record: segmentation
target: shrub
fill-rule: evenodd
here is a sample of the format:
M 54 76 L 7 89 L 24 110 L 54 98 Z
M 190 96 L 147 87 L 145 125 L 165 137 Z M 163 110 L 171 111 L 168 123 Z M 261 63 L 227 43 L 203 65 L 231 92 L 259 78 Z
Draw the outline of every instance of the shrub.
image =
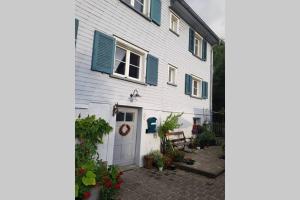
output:
M 118 192 L 123 182 L 121 176 L 123 173 L 119 171 L 119 169 L 115 166 L 111 165 L 107 170 L 107 174 L 106 175 L 102 177 L 100 191 L 100 199 L 107 200 L 111 200 L 115 199 Z
M 75 137 L 77 141 L 75 147 L 75 199 L 86 199 L 90 197 L 90 189 L 101 183 L 101 180 L 104 174 L 108 174 L 106 164 L 99 160 L 99 156 L 97 152 L 97 145 L 103 142 L 103 136 L 108 134 L 113 129 L 106 121 L 100 118 L 97 119 L 94 115 L 84 118 L 80 118 L 76 119 L 75 124 Z
M 216 138 L 214 133 L 212 132 L 203 132 L 202 134 L 198 135 L 196 139 L 199 146 L 202 147 L 206 146 L 215 145 L 216 143 Z
M 176 149 L 174 149 L 174 151 L 172 153 L 172 157 L 175 162 L 182 162 L 184 158 L 185 154 L 183 151 L 180 151 Z
M 163 156 L 163 161 L 165 168 L 171 167 L 170 166 L 172 163 L 172 158 L 170 156 L 166 155 Z

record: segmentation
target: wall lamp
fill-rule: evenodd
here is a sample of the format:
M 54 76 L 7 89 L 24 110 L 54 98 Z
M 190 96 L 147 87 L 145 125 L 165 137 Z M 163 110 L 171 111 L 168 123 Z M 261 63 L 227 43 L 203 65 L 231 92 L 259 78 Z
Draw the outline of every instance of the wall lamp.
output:
M 140 96 L 137 89 L 135 89 L 131 95 L 130 93 L 130 98 L 137 97 L 141 97 L 141 94 Z
M 117 102 L 113 107 L 112 116 L 113 116 L 119 112 L 118 107 L 119 106 Z

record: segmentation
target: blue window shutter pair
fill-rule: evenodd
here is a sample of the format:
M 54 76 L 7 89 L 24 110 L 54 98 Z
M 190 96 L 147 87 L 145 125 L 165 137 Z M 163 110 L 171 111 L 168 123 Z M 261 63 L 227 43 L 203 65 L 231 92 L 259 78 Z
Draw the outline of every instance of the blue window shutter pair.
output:
M 189 50 L 193 55 L 194 53 L 194 42 L 195 34 L 194 29 L 193 31 L 190 27 L 189 32 Z
M 116 42 L 114 38 L 95 30 L 94 35 L 93 53 L 92 56 L 92 64 L 91 68 L 93 71 L 104 72 L 102 73 L 112 74 L 113 72 L 114 58 Z
M 158 71 L 159 59 L 149 54 L 148 54 L 147 58 L 147 62 L 146 79 L 146 83 L 149 83 L 147 84 L 152 85 L 157 86 L 158 80 Z
M 207 58 L 207 41 L 203 39 L 202 52 L 202 58 L 205 62 Z
M 161 0 L 151 0 L 150 16 L 153 22 L 160 26 L 161 22 Z
M 187 95 L 191 95 L 192 93 L 192 76 L 188 74 L 185 74 L 185 94 Z
M 78 19 L 75 19 L 75 44 L 76 46 L 77 35 L 78 31 L 79 21 Z
M 207 99 L 208 97 L 208 82 L 204 81 L 202 81 L 202 98 Z
M 94 31 L 94 41 L 93 48 L 92 61 L 91 70 L 109 74 L 113 74 L 114 64 L 114 58 L 115 54 L 116 42 L 115 38 L 112 37 L 98 31 Z M 148 53 L 147 62 L 146 83 L 157 86 L 158 78 L 158 69 L 159 59 L 149 54 Z

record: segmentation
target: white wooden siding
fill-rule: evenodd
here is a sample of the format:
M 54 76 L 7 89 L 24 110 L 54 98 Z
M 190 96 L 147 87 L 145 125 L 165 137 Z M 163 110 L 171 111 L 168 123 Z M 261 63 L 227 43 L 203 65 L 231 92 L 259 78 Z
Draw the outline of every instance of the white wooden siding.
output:
M 188 51 L 189 31 L 189 27 L 181 18 L 180 23 L 180 36 L 178 37 L 169 30 L 169 8 L 170 2 L 166 0 L 162 0 L 162 6 L 161 27 L 148 21 L 122 3 L 118 0 L 76 0 L 75 16 L 79 21 L 79 27 L 76 48 L 75 95 L 75 101 L 78 106 L 80 104 L 87 105 L 92 102 L 108 102 L 113 103 L 120 102 L 126 105 L 134 105 L 143 107 L 148 109 L 167 110 L 181 112 L 194 113 L 195 108 L 209 108 L 210 99 L 203 100 L 192 98 L 184 94 L 185 80 L 185 73 L 197 75 L 206 81 L 210 83 L 210 57 L 211 47 L 208 43 L 206 62 L 200 60 L 194 56 Z M 159 65 L 158 86 L 145 86 L 109 77 L 107 74 L 91 71 L 91 63 L 94 29 L 110 35 L 114 34 L 128 41 L 149 51 L 149 53 L 159 58 Z M 168 62 L 178 68 L 176 80 L 178 87 L 168 85 Z M 129 95 L 136 87 L 142 97 L 135 102 L 129 103 Z

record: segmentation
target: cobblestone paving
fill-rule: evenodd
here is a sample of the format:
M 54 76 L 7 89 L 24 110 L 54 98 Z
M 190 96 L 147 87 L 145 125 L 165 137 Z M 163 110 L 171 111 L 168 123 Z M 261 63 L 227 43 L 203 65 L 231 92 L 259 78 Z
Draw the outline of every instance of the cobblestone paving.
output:
M 124 200 L 225 200 L 225 175 L 223 174 L 214 179 L 209 178 L 196 174 L 180 170 L 159 172 L 155 169 L 151 170 L 143 168 L 139 168 L 137 169 L 125 172 L 123 176 L 124 182 L 120 191 L 119 199 Z

